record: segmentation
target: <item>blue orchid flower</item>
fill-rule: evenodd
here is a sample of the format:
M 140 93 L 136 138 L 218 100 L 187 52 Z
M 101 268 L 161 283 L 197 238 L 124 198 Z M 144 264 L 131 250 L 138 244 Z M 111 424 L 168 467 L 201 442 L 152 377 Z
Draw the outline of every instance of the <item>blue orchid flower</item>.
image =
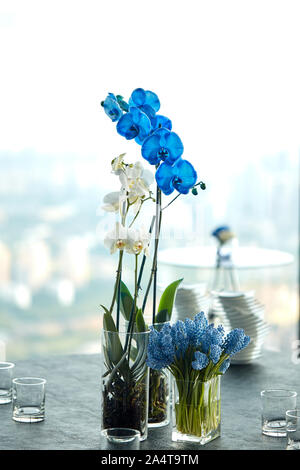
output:
M 118 101 L 115 95 L 111 93 L 109 93 L 105 100 L 100 104 L 103 106 L 105 112 L 110 118 L 113 122 L 118 121 L 121 117 L 123 114 L 123 112 L 119 105 Z
M 166 163 L 162 163 L 159 167 L 157 171 L 155 176 L 157 184 L 164 194 L 168 195 L 172 193 L 176 189 L 180 193 L 187 194 L 191 188 L 195 185 L 197 178 L 197 174 L 193 166 L 186 160 L 180 159 L 172 166 Z
M 151 165 L 156 165 L 162 161 L 172 165 L 181 157 L 184 148 L 181 140 L 177 134 L 165 128 L 159 128 L 154 132 L 143 142 L 142 149 L 142 155 Z
M 153 130 L 154 131 L 160 128 L 165 128 L 169 130 L 172 130 L 172 123 L 170 119 L 169 118 L 162 115 L 156 115 L 152 118 L 151 119 L 151 123 Z
M 160 102 L 158 96 L 154 93 L 150 91 L 146 91 L 142 88 L 138 88 L 133 91 L 129 100 L 129 106 L 137 107 L 147 114 L 147 116 L 149 112 L 149 117 L 154 117 L 156 112 L 160 109 Z
M 151 124 L 150 120 L 146 114 L 136 107 L 130 107 L 129 112 L 123 115 L 119 120 L 117 124 L 117 132 L 128 140 L 136 139 L 134 140 L 141 145 L 145 139 L 149 134 L 151 130 Z

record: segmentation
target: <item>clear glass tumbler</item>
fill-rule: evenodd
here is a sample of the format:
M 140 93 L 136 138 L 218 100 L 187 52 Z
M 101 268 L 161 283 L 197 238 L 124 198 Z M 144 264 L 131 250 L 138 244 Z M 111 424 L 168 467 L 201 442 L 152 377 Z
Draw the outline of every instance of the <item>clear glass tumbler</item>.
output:
M 43 421 L 45 417 L 45 392 L 46 380 L 42 378 L 24 377 L 22 378 L 17 378 L 13 379 L 13 420 L 25 423 L 33 423 Z
M 123 428 L 109 428 L 102 431 L 104 432 L 101 434 L 106 438 L 105 445 L 105 450 L 127 450 L 125 451 L 134 450 L 139 450 L 140 448 L 141 433 L 137 429 Z
M 12 373 L 14 366 L 14 364 L 9 362 L 0 362 L 0 404 L 6 404 L 11 402 L 12 400 Z
M 297 392 L 295 391 L 279 389 L 274 389 L 272 390 L 265 390 L 261 392 L 262 425 L 262 433 L 268 436 L 275 437 L 286 437 L 286 412 L 287 410 L 296 408 Z
M 286 413 L 286 421 L 287 441 L 287 450 L 300 450 L 300 409 L 295 409 L 291 410 L 287 410 Z

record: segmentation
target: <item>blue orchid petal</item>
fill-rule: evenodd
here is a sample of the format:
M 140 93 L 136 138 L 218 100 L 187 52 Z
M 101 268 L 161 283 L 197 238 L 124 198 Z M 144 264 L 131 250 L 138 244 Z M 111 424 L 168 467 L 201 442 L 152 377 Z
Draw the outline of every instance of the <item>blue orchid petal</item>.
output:
M 169 132 L 169 133 L 165 135 L 165 141 L 166 141 L 165 145 L 166 147 L 169 151 L 169 155 L 165 161 L 170 164 L 171 164 L 175 163 L 178 158 L 180 158 L 183 153 L 184 148 L 181 140 L 177 134 L 173 132 Z
M 165 128 L 159 128 L 148 137 L 143 144 L 142 151 L 143 157 L 149 161 L 154 161 L 156 162 L 151 164 L 157 164 L 159 160 L 164 161 L 169 164 L 172 165 L 179 159 L 183 152 L 183 145 L 178 135 Z
M 170 195 L 174 190 L 173 179 L 174 177 L 173 172 L 173 168 L 169 165 L 165 163 L 162 163 L 156 172 L 155 176 L 157 184 L 161 190 L 162 190 L 165 195 Z
M 129 108 L 129 112 L 122 116 L 117 125 L 117 130 L 119 134 L 123 136 L 128 140 L 135 139 L 137 136 L 141 142 L 143 142 L 150 132 L 151 128 L 151 124 L 150 120 L 145 113 L 141 111 L 136 107 Z
M 129 110 L 133 117 L 133 120 L 138 127 L 139 127 L 139 131 L 138 136 L 142 142 L 143 141 L 147 138 L 151 130 L 151 122 L 147 115 L 138 108 L 136 107 L 130 107 Z
M 160 102 L 158 97 L 155 93 L 148 90 L 148 91 L 145 92 L 146 96 L 145 104 L 146 104 L 152 107 L 155 112 L 157 112 L 160 108 Z
M 162 115 L 155 115 L 151 120 L 152 127 L 154 131 L 160 128 L 164 128 L 170 130 L 172 129 L 172 123 L 170 119 Z
M 176 173 L 174 182 L 172 183 L 177 191 L 183 194 L 187 194 L 191 188 L 195 185 L 197 178 L 197 173 L 192 165 L 189 161 L 180 159 L 176 164 L 174 169 L 174 173 Z
M 133 106 L 137 106 L 138 107 L 143 105 L 146 104 L 146 92 L 141 88 L 136 88 L 132 93 L 130 98 L 130 102 L 133 103 Z
M 155 113 L 154 109 L 150 106 L 146 104 L 143 105 L 138 108 L 143 112 L 149 117 L 150 121 L 155 118 Z
M 150 135 L 152 136 L 147 137 L 143 143 L 141 151 L 142 153 L 143 158 L 145 158 L 150 164 L 155 165 L 159 163 L 160 162 L 160 158 L 158 156 L 158 150 L 160 147 L 160 136 L 155 134 Z
M 139 131 L 137 126 L 135 126 L 132 116 L 130 113 L 125 113 L 120 119 L 117 124 L 117 132 L 128 140 L 134 139 L 138 134 Z
M 183 194 L 187 194 L 191 188 L 195 185 L 197 178 L 197 174 L 194 168 L 191 163 L 186 160 L 179 159 L 176 164 L 172 166 L 165 162 L 161 164 L 157 171 L 155 175 L 156 180 L 158 185 L 164 194 L 168 195 L 172 193 L 175 189 L 179 192 Z
M 153 118 L 155 114 L 160 108 L 160 102 L 157 95 L 149 90 L 147 91 L 141 88 L 138 88 L 133 91 L 129 100 L 129 105 L 131 106 L 135 106 L 140 108 L 146 106 L 151 108 L 153 116 Z

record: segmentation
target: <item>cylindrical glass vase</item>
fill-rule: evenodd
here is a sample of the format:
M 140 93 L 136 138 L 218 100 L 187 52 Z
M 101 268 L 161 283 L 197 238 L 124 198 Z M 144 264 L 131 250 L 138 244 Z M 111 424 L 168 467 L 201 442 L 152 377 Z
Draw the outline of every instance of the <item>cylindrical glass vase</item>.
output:
M 168 370 L 156 370 L 150 369 L 149 376 L 149 400 L 148 423 L 148 428 L 158 427 L 162 427 L 168 425 L 170 421 L 170 374 Z
M 148 422 L 148 428 L 161 427 L 168 425 L 170 421 L 170 374 L 168 370 L 158 370 L 150 369 L 149 374 L 149 399 Z M 163 323 L 157 323 L 152 325 L 157 331 L 161 331 L 164 326 L 170 322 L 165 322 Z
M 186 381 L 173 379 L 173 409 L 172 418 L 173 424 L 172 441 L 183 441 L 196 442 L 203 445 L 220 436 L 221 420 L 220 381 L 220 376 L 217 376 L 205 382 L 195 381 Z
M 101 382 L 101 403 L 102 419 L 101 426 L 102 430 L 114 428 L 127 428 L 134 429 L 140 432 L 141 440 L 145 440 L 147 436 L 148 424 L 149 369 L 146 364 L 147 349 L 148 345 L 149 331 L 140 333 L 114 332 L 103 330 L 101 338 L 102 365 Z

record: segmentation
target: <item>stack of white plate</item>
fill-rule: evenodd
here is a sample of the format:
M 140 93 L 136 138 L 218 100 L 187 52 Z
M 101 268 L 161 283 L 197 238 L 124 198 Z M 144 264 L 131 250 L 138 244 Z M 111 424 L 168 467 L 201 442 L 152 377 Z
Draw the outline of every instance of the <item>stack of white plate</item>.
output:
M 261 357 L 261 351 L 266 335 L 270 332 L 270 327 L 264 320 L 264 313 L 265 309 L 263 305 L 254 298 L 254 292 L 238 292 L 213 292 L 213 304 L 210 313 L 213 317 L 218 319 L 219 322 L 223 324 L 225 331 L 229 331 L 235 328 L 243 328 L 246 335 L 250 336 L 251 340 L 250 344 L 243 350 L 232 357 L 231 362 L 237 364 L 242 364 L 249 363 Z
M 183 285 L 178 286 L 175 302 L 173 316 L 173 321 L 180 320 L 184 321 L 185 318 L 189 318 L 193 319 L 197 313 L 203 311 L 208 314 L 211 299 L 208 293 L 206 284 Z

